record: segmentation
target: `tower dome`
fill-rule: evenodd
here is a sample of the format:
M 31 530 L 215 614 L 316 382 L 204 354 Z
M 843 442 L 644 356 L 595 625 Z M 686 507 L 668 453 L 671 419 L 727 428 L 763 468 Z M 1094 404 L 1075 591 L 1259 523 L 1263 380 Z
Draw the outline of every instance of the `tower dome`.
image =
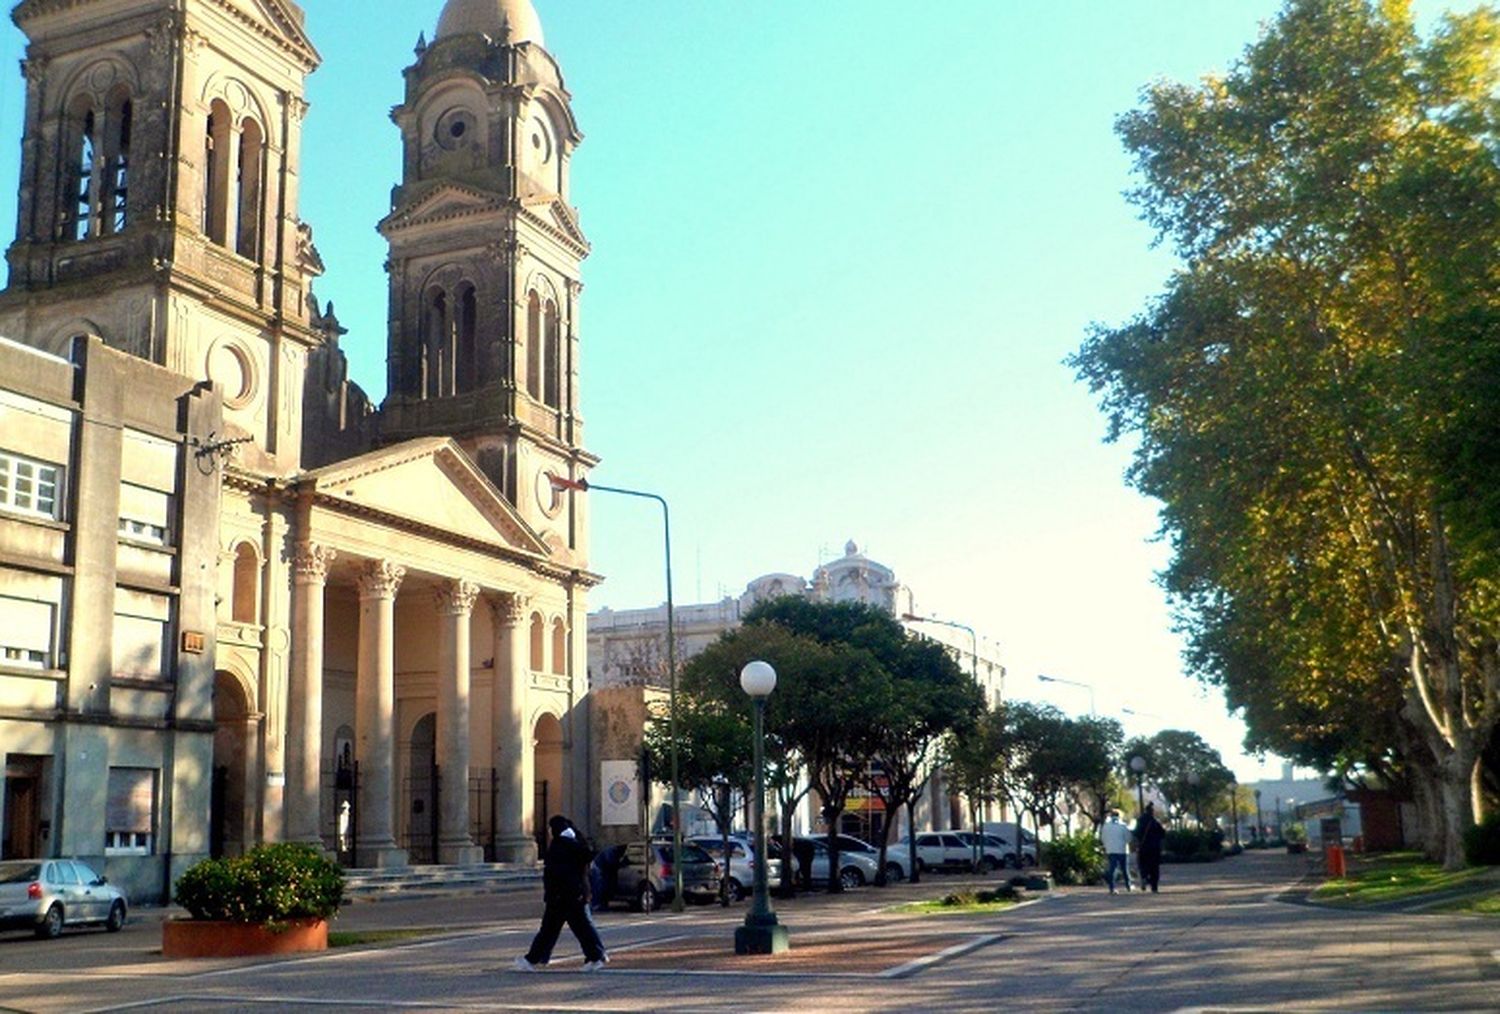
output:
M 540 20 L 530 0 L 447 0 L 439 19 L 436 35 L 438 39 L 477 32 L 514 45 L 528 41 L 544 47 L 543 33 Z

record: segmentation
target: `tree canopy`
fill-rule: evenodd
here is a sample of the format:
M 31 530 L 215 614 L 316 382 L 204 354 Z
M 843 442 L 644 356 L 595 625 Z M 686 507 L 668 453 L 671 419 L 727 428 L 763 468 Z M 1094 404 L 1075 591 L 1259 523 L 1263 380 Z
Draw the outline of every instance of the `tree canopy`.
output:
M 1175 599 L 1191 667 L 1245 713 L 1252 743 L 1307 761 L 1404 769 L 1426 793 L 1434 851 L 1457 863 L 1463 831 L 1483 805 L 1478 764 L 1500 715 L 1500 600 L 1496 585 L 1500 521 L 1494 467 L 1500 443 L 1494 381 L 1500 373 L 1500 19 L 1489 7 L 1444 19 L 1429 39 L 1419 36 L 1406 0 L 1291 0 L 1227 74 L 1192 85 L 1158 82 L 1117 125 L 1140 179 L 1131 199 L 1185 263 L 1150 307 L 1123 327 L 1096 326 L 1071 363 L 1102 399 L 1112 440 L 1128 432 L 1140 438 L 1128 479 L 1162 503 L 1162 528 L 1174 554 L 1162 581 Z

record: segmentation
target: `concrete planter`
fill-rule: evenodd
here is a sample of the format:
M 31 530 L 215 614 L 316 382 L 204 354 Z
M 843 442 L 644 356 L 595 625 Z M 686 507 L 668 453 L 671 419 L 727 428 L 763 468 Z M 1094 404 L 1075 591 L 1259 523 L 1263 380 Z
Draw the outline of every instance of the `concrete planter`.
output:
M 186 919 L 163 921 L 163 956 L 170 958 L 195 958 L 279 955 L 323 951 L 328 948 L 328 922 L 322 919 L 295 920 L 274 927 L 258 924 Z

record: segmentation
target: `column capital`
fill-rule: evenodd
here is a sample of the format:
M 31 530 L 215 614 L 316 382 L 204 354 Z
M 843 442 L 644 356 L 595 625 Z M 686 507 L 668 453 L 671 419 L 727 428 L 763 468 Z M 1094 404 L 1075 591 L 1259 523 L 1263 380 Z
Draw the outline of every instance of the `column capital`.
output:
M 467 580 L 459 579 L 445 582 L 436 589 L 434 595 L 438 611 L 443 614 L 456 615 L 471 614 L 481 589 L 476 583 Z
M 405 567 L 385 560 L 378 560 L 369 562 L 359 573 L 357 580 L 360 599 L 382 598 L 393 599 L 406 573 Z
M 326 581 L 329 564 L 337 557 L 337 551 L 330 547 L 305 541 L 298 543 L 295 549 L 292 563 L 295 583 L 322 584 Z
M 519 626 L 523 620 L 530 601 L 528 596 L 517 592 L 511 592 L 502 597 L 490 600 L 496 623 L 505 626 Z

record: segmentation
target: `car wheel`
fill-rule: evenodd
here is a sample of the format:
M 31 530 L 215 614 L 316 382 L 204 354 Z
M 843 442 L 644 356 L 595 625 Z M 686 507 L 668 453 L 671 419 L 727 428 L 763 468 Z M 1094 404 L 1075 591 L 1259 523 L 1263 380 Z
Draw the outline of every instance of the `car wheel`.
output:
M 61 935 L 64 922 L 64 913 L 61 905 L 53 904 L 48 910 L 36 931 L 36 936 L 43 939 L 55 939 Z
M 886 864 L 885 871 L 886 877 L 888 882 L 899 882 L 905 879 L 904 871 L 900 865 L 893 862 Z
M 657 893 L 650 883 L 643 883 L 637 895 L 637 907 L 639 911 L 649 913 L 657 909 L 659 900 Z
M 1023 860 L 1025 866 L 1036 866 L 1037 860 L 1034 856 L 1026 855 Z
M 747 893 L 746 888 L 736 879 L 730 878 L 728 882 L 727 889 L 728 896 L 732 902 L 737 902 L 741 901 L 746 897 Z
M 840 873 L 839 881 L 841 886 L 846 889 L 854 888 L 863 886 L 865 882 L 864 877 L 860 870 L 854 867 L 845 867 Z
M 105 925 L 106 930 L 110 932 L 119 932 L 123 927 L 126 920 L 126 908 L 123 902 L 116 900 L 111 907 Z
M 1021 864 L 1014 853 L 1007 853 L 1005 857 L 1005 864 L 1008 868 L 1015 869 L 1021 869 Z
M 986 856 L 982 858 L 980 865 L 982 873 L 986 874 L 991 874 L 1000 866 L 992 856 Z

